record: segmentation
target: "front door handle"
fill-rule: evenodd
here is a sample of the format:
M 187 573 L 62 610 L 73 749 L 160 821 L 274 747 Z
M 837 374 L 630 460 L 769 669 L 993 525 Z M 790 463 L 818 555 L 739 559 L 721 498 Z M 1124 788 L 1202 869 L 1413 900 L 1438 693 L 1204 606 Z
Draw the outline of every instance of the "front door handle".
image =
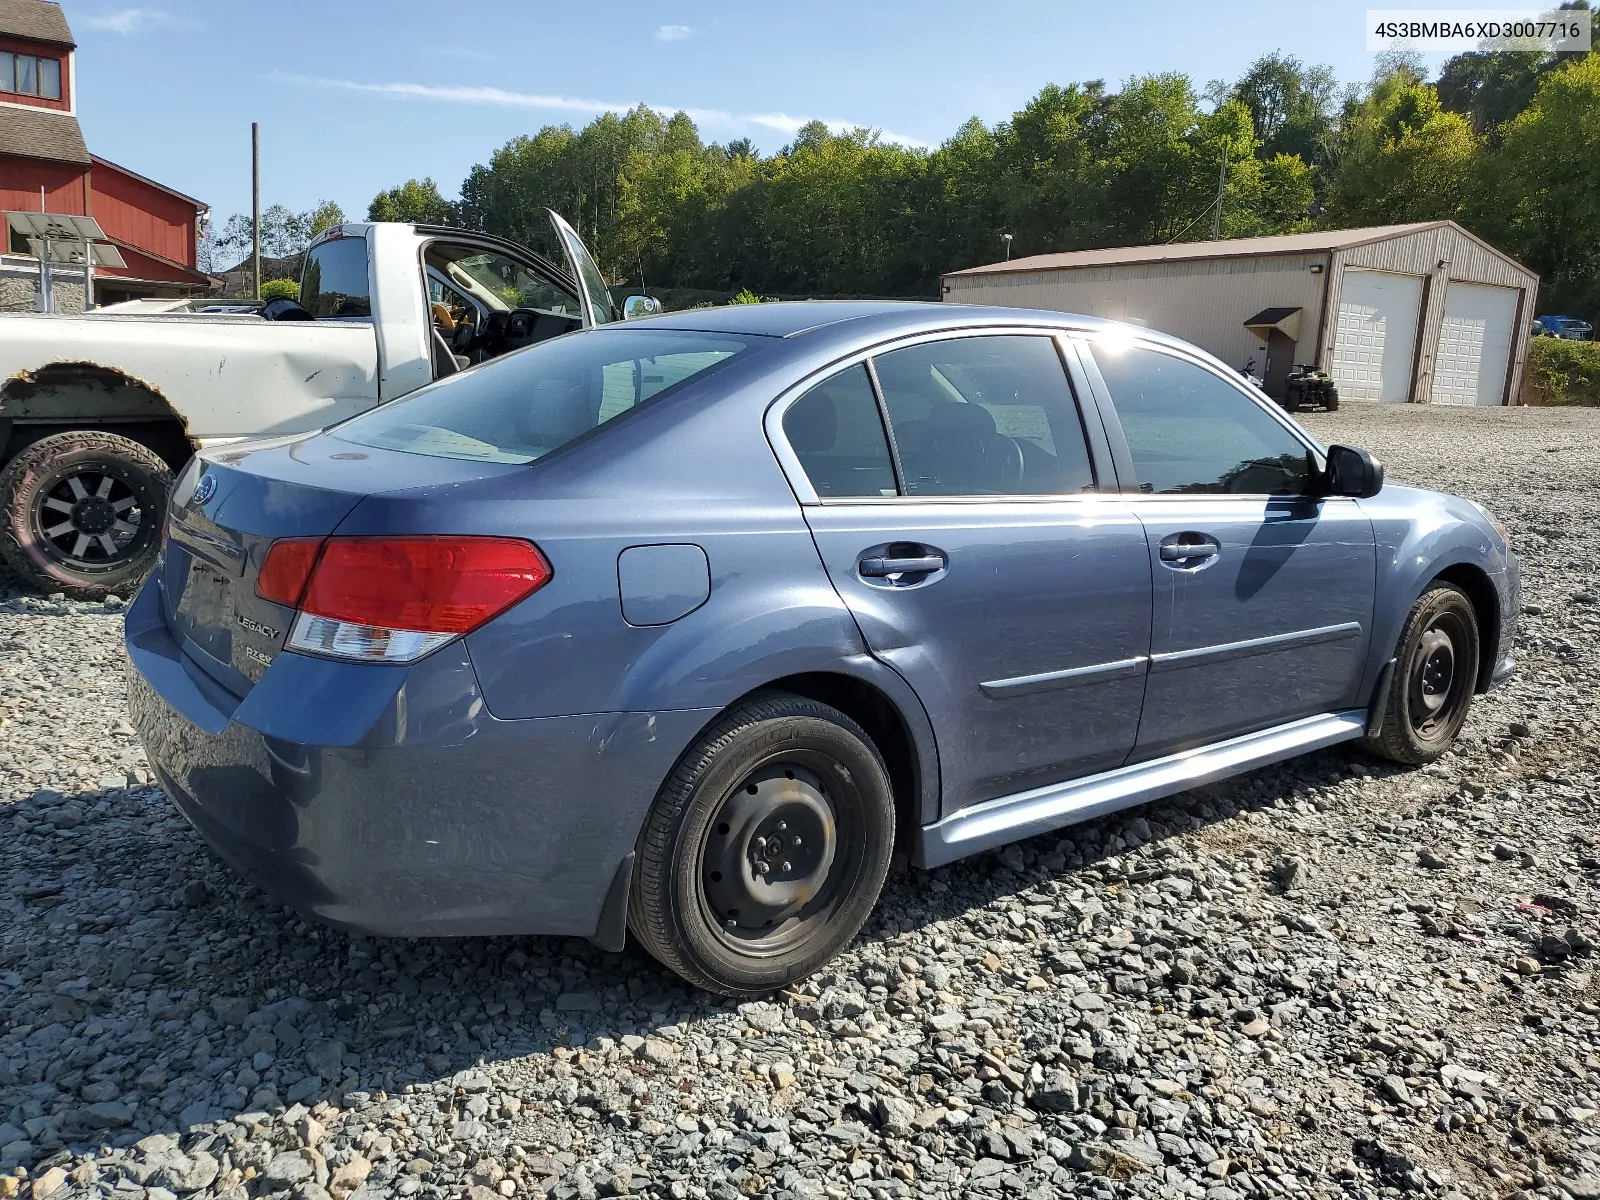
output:
M 919 574 L 935 572 L 945 568 L 945 559 L 939 554 L 907 557 L 867 557 L 860 560 L 859 569 L 863 577 L 882 578 L 897 574 Z
M 1159 557 L 1163 562 L 1192 565 L 1214 558 L 1220 553 L 1220 545 L 1214 540 L 1202 534 L 1184 533 L 1169 536 L 1162 541 L 1159 548 Z

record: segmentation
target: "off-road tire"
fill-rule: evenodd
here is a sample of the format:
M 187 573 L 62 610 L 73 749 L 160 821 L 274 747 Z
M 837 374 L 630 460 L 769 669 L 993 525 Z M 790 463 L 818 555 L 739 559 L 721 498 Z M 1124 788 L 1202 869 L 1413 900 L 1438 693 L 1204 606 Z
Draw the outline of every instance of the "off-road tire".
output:
M 891 784 L 882 757 L 864 730 L 841 711 L 807 698 L 775 692 L 753 697 L 724 713 L 683 755 L 659 791 L 639 837 L 629 900 L 629 929 L 651 955 L 693 985 L 733 998 L 762 995 L 812 974 L 830 960 L 856 935 L 878 899 L 895 844 L 895 808 Z M 727 823 L 713 824 L 744 791 L 755 792 L 751 780 L 792 764 L 819 782 L 837 822 L 837 839 L 826 879 L 816 890 L 816 914 L 791 919 L 799 940 L 768 949 L 720 929 L 707 897 L 713 838 L 728 833 Z
M 166 503 L 173 477 L 166 463 L 147 447 L 121 436 L 95 429 L 54 434 L 25 447 L 0 472 L 0 554 L 25 582 L 47 593 L 61 592 L 75 599 L 96 600 L 114 594 L 127 598 L 150 570 L 158 553 Z M 65 519 L 67 515 L 44 504 L 70 477 L 112 479 L 116 497 L 135 497 L 136 505 L 122 514 L 137 513 L 136 531 L 115 555 L 102 553 L 103 561 L 78 559 L 43 536 L 44 520 Z
M 1331 384 L 1326 384 L 1323 389 L 1323 408 L 1329 412 L 1337 411 L 1339 407 L 1339 398 L 1337 388 Z
M 1465 593 L 1451 584 L 1434 584 L 1417 600 L 1408 616 L 1397 645 L 1396 660 L 1377 733 L 1364 739 L 1364 747 L 1371 753 L 1409 766 L 1432 762 L 1451 748 L 1468 714 L 1475 689 L 1482 647 L 1474 608 Z M 1434 698 L 1439 695 L 1436 663 L 1443 647 L 1426 642 L 1436 630 L 1445 634 L 1450 662 L 1449 682 L 1436 712 L 1428 713 L 1425 682 L 1431 664 L 1435 664 Z

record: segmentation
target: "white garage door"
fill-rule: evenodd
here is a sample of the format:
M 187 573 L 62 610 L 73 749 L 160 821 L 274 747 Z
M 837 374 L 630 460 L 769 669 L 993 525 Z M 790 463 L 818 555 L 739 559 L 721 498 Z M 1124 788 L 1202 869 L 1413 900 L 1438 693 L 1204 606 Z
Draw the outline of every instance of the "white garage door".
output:
M 1332 370 L 1342 398 L 1403 404 L 1409 397 L 1422 291 L 1422 278 L 1358 268 L 1345 269 L 1340 292 Z
M 1500 405 L 1503 401 L 1517 309 L 1517 292 L 1513 289 L 1486 285 L 1451 283 L 1448 288 L 1444 315 L 1440 330 L 1432 397 L 1432 403 L 1458 405 Z

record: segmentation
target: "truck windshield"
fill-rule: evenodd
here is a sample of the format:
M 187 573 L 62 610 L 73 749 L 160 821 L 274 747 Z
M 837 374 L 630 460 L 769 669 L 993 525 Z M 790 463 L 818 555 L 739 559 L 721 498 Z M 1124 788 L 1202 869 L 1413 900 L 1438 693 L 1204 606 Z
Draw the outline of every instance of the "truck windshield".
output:
M 687 331 L 618 328 L 601 333 L 577 333 L 535 345 L 477 369 L 455 375 L 336 427 L 331 436 L 361 445 L 448 458 L 504 463 L 528 463 L 650 401 L 655 400 L 713 371 L 750 348 L 750 339 Z

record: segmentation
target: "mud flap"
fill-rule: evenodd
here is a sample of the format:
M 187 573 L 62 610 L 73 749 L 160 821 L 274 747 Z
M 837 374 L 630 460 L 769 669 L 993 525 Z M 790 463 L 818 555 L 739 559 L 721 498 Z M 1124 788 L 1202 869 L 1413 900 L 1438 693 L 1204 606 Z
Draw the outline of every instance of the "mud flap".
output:
M 1369 738 L 1376 738 L 1381 731 L 1384 719 L 1387 702 L 1397 664 L 1397 658 L 1390 658 L 1381 669 L 1368 712 L 1364 735 Z
M 619 864 L 605 898 L 596 931 L 591 937 L 592 941 L 603 950 L 619 954 L 626 947 L 628 903 L 636 852 L 629 852 Z

